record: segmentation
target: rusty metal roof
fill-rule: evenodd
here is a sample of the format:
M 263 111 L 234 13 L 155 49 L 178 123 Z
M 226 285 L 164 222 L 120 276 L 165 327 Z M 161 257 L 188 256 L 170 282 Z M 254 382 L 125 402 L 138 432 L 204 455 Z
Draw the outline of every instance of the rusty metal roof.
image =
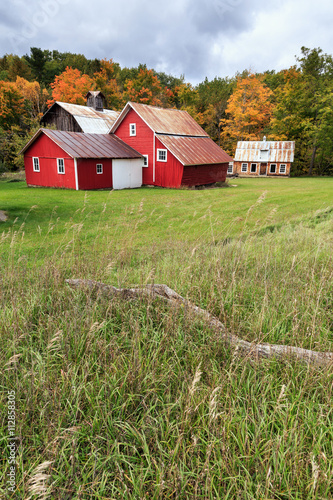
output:
M 56 101 L 46 112 L 40 121 L 42 122 L 45 115 L 52 112 L 52 108 L 56 105 L 60 106 L 73 116 L 81 128 L 84 133 L 96 133 L 105 134 L 109 133 L 120 112 L 106 109 L 102 111 L 97 111 L 91 107 Z
M 205 137 L 173 136 L 167 135 L 158 135 L 158 138 L 165 147 L 185 166 L 210 164 L 227 163 L 233 159 L 215 143 L 209 136 Z
M 118 159 L 129 158 L 140 158 L 143 156 L 113 134 L 95 134 L 72 132 L 61 131 L 46 129 L 40 129 L 26 145 L 20 153 L 26 152 L 29 148 L 41 134 L 45 134 L 70 156 L 74 158 L 113 158 Z
M 111 132 L 114 132 L 123 119 L 131 109 L 135 110 L 137 113 L 154 132 L 158 134 L 167 134 L 189 136 L 209 137 L 208 135 L 192 117 L 185 111 L 167 108 L 161 108 L 140 103 L 128 102 L 112 127 Z
M 294 157 L 295 141 L 239 141 L 237 144 L 234 160 L 244 162 L 294 162 Z M 266 151 L 266 157 L 262 156 L 265 154 L 264 151 Z

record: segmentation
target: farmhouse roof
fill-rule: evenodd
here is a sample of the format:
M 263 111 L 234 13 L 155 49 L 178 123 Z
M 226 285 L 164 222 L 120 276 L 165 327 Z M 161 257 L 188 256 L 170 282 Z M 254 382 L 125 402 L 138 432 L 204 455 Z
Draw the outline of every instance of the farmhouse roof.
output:
M 140 158 L 143 156 L 113 134 L 96 134 L 72 132 L 44 129 L 42 128 L 37 132 L 21 151 L 21 153 L 25 153 L 41 134 L 45 134 L 70 156 L 74 158 L 113 158 L 117 159 L 132 158 Z
M 45 116 L 54 113 L 56 106 L 59 106 L 72 115 L 84 133 L 93 133 L 106 134 L 110 132 L 112 126 L 120 113 L 116 111 L 105 109 L 102 111 L 97 111 L 91 107 L 56 101 L 46 112 L 41 119 L 42 123 Z
M 213 140 L 208 137 L 195 137 L 183 136 L 159 135 L 158 138 L 162 143 L 184 166 L 197 165 L 224 163 L 232 161 L 232 158 L 216 144 Z
M 293 162 L 294 158 L 295 141 L 239 141 L 236 148 L 234 160 L 242 162 L 258 162 L 262 161 L 277 162 Z M 261 156 L 261 152 L 268 152 L 264 160 Z
M 131 109 L 133 109 L 154 132 L 158 134 L 167 134 L 185 136 L 208 137 L 208 135 L 192 117 L 185 111 L 174 109 L 157 107 L 140 103 L 128 102 L 114 123 L 111 129 L 113 133 Z

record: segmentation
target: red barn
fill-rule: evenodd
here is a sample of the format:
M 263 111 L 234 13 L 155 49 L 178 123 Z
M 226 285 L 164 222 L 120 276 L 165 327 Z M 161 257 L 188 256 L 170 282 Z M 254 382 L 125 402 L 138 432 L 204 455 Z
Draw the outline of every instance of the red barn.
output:
M 232 158 L 219 147 L 187 112 L 174 109 L 164 109 L 143 104 L 128 102 L 110 130 L 125 142 L 141 153 L 145 159 L 143 171 L 143 184 L 177 188 L 183 185 L 191 186 L 207 184 L 212 184 L 219 181 L 225 181 L 228 165 Z
M 119 189 L 137 187 L 142 186 L 142 172 L 143 156 L 126 144 L 116 136 L 112 134 L 92 134 L 40 129 L 27 144 L 23 149 L 27 185 L 68 188 L 73 189 L 97 189 L 110 188 Z

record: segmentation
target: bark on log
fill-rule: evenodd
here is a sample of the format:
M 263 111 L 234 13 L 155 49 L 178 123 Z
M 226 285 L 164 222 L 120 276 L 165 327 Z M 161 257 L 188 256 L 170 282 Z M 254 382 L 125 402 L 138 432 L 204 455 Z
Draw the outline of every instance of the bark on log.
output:
M 85 288 L 97 293 L 111 297 L 116 296 L 125 300 L 146 296 L 152 299 L 159 298 L 172 305 L 183 304 L 189 312 L 201 317 L 211 329 L 219 332 L 226 344 L 234 348 L 245 357 L 257 359 L 266 358 L 293 359 L 307 363 L 309 365 L 314 365 L 318 367 L 327 367 L 333 364 L 333 352 L 319 352 L 291 346 L 262 343 L 258 344 L 253 343 L 243 340 L 227 331 L 224 325 L 215 317 L 205 310 L 193 304 L 166 285 L 162 284 L 147 285 L 143 288 L 132 288 L 120 289 L 103 283 L 90 280 L 74 279 L 65 279 L 66 283 L 73 287 Z

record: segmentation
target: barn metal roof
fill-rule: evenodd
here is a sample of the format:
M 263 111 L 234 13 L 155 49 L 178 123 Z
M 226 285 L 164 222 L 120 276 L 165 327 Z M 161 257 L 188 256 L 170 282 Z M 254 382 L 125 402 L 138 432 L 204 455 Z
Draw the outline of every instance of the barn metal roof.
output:
M 234 160 L 244 162 L 258 162 L 262 161 L 267 162 L 294 162 L 294 157 L 295 141 L 238 141 Z M 261 159 L 260 156 L 261 151 L 268 151 L 268 159 Z
M 69 155 L 74 158 L 113 158 L 117 159 L 132 158 L 140 158 L 143 156 L 113 134 L 94 134 L 62 131 L 46 129 L 40 129 L 32 138 L 20 152 L 25 153 L 29 148 L 41 134 L 45 134 Z
M 42 123 L 45 115 L 51 113 L 54 106 L 57 105 L 64 109 L 74 117 L 84 133 L 94 133 L 105 134 L 109 133 L 120 112 L 106 109 L 102 111 L 97 111 L 91 107 L 56 101 L 48 110 L 41 119 Z
M 167 135 L 158 135 L 158 138 L 165 147 L 185 166 L 210 164 L 227 163 L 233 159 L 215 143 L 209 136 L 205 137 L 173 136 Z
M 161 108 L 140 103 L 128 102 L 112 127 L 110 132 L 114 132 L 123 119 L 131 109 L 135 110 L 137 113 L 154 132 L 158 134 L 167 134 L 187 136 L 209 137 L 208 135 L 200 126 L 186 111 L 175 109 L 165 108 Z

